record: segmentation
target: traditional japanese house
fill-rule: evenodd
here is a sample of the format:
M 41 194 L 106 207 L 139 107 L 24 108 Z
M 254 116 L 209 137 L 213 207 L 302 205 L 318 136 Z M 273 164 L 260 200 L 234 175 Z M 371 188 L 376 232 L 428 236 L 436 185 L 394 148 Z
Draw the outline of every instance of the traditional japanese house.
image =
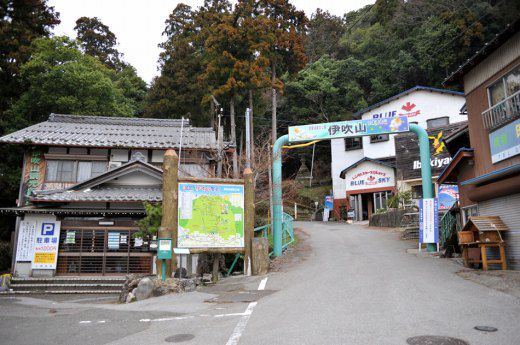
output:
M 17 216 L 13 265 L 13 272 L 19 276 L 88 275 L 113 275 L 131 273 L 152 273 L 153 252 L 149 249 L 149 243 L 133 236 L 138 229 L 136 222 L 145 215 L 143 202 L 161 202 L 162 172 L 161 168 L 165 149 L 175 148 L 180 156 L 180 176 L 213 177 L 217 146 L 216 135 L 212 128 L 191 127 L 189 120 L 128 118 L 66 115 L 51 114 L 48 120 L 2 137 L 0 143 L 21 144 L 25 149 L 23 172 L 21 178 L 19 198 L 15 207 L 1 209 L 3 213 L 11 213 Z

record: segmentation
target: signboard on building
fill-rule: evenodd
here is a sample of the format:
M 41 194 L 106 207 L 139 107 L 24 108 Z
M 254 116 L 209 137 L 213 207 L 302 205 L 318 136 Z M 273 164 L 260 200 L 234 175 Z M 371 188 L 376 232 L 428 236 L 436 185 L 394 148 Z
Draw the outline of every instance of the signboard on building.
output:
M 38 222 L 38 227 L 35 234 L 34 251 L 32 262 L 32 269 L 56 269 L 56 265 L 58 253 L 61 221 L 45 221 L 43 222 Z
M 459 198 L 459 194 L 458 187 L 457 185 L 446 185 L 442 184 L 444 185 L 439 185 L 438 195 L 439 203 L 439 209 L 443 210 L 447 210 L 451 208 Z
M 415 103 L 408 101 L 401 106 L 399 110 L 392 110 L 371 114 L 374 119 L 388 118 L 392 118 L 398 116 L 414 117 L 419 115 L 422 113 L 421 112 Z
M 408 117 L 396 117 L 394 118 L 388 118 L 361 120 L 357 120 L 307 125 L 289 127 L 289 142 L 295 142 L 352 137 L 367 135 L 372 135 L 392 133 L 399 133 L 409 131 Z
M 244 185 L 196 183 L 184 183 L 180 182 L 178 188 L 179 194 L 178 207 L 178 240 L 177 247 L 182 248 L 231 248 L 244 247 Z
M 439 206 L 437 198 L 430 198 L 426 199 L 419 199 L 419 223 L 420 227 L 419 236 L 419 243 L 438 243 L 438 212 Z
M 16 260 L 19 262 L 28 261 L 28 262 L 32 261 L 33 257 L 35 240 L 36 234 L 37 223 L 34 221 L 20 221 L 18 237 L 16 255 Z
M 408 180 L 421 178 L 421 171 L 420 152 L 419 145 L 417 141 L 417 136 L 413 135 L 403 134 L 395 136 L 396 167 L 398 179 Z M 451 161 L 451 157 L 444 144 L 443 139 L 459 128 L 461 124 L 452 124 L 454 125 L 440 127 L 436 129 L 427 130 L 430 141 L 430 163 L 433 177 L 439 175 Z
M 356 191 L 368 189 L 381 189 L 388 188 L 389 190 L 395 186 L 395 173 L 393 168 L 376 162 L 366 161 L 345 172 L 345 181 L 347 193 L 352 193 L 352 191 Z
M 491 153 L 491 157 L 492 163 L 496 163 L 514 156 L 520 154 L 520 119 L 519 119 L 489 134 L 489 138 Z

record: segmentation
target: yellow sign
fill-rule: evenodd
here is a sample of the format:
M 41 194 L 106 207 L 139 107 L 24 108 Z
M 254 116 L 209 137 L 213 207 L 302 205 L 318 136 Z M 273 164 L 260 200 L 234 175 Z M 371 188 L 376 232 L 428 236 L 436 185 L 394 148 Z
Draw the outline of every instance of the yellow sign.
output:
M 35 252 L 33 263 L 38 264 L 53 264 L 55 263 L 56 253 L 48 252 L 37 252 L 36 254 Z

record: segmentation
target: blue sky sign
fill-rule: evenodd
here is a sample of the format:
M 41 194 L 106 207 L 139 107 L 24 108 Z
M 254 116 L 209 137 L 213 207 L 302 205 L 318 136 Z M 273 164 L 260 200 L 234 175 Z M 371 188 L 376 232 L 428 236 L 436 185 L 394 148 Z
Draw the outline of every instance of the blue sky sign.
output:
M 289 142 L 300 142 L 325 139 L 330 139 L 361 136 L 366 135 L 391 134 L 395 133 L 408 132 L 409 128 L 408 118 L 405 116 L 402 117 L 382 118 L 363 120 L 358 120 L 335 122 L 320 124 L 315 124 L 289 127 Z

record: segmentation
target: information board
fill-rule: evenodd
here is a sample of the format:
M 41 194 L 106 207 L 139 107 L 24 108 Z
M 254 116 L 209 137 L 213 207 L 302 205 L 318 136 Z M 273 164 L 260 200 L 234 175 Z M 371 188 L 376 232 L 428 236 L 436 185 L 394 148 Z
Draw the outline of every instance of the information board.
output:
M 47 221 L 45 222 L 39 223 L 38 228 L 36 232 L 34 246 L 34 254 L 32 262 L 32 269 L 56 269 L 57 257 L 59 244 L 60 228 L 61 221 Z
M 184 183 L 180 182 L 178 188 L 178 208 L 178 232 L 177 247 L 182 248 L 227 248 L 244 247 L 244 185 L 197 183 Z
M 294 142 L 351 137 L 367 135 L 390 134 L 394 133 L 409 132 L 409 126 L 408 119 L 405 115 L 401 117 L 383 118 L 335 122 L 330 123 L 316 124 L 289 127 L 289 141 Z
M 438 243 L 438 211 L 439 207 L 437 198 L 430 198 L 426 199 L 419 199 L 419 221 L 420 223 L 419 240 L 420 243 Z
M 26 261 L 30 262 L 33 258 L 36 232 L 37 225 L 36 221 L 20 221 L 18 237 L 16 255 L 16 261 L 21 262 Z

